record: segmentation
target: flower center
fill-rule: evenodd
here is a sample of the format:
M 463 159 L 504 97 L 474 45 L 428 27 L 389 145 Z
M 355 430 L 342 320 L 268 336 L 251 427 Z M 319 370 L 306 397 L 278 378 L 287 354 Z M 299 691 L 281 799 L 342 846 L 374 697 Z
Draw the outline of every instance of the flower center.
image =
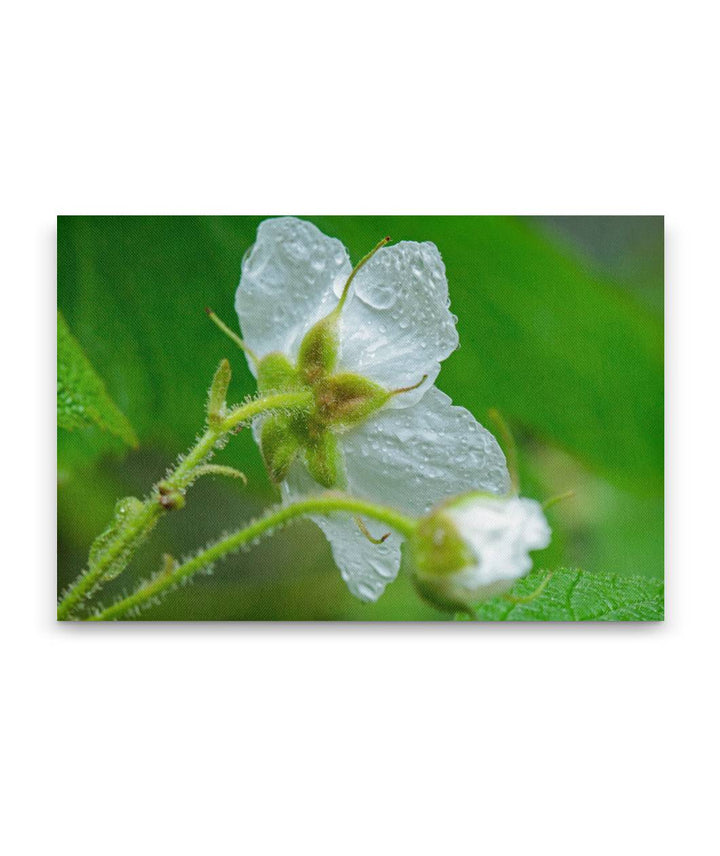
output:
M 338 321 L 354 278 L 359 271 L 391 238 L 386 237 L 356 265 L 348 277 L 338 303 L 330 313 L 312 326 L 301 342 L 296 366 L 281 352 L 270 353 L 257 362 L 258 389 L 262 395 L 270 392 L 312 390 L 314 401 L 307 411 L 272 415 L 265 420 L 261 433 L 261 450 L 271 479 L 277 483 L 284 480 L 295 458 L 302 452 L 312 477 L 326 488 L 343 486 L 342 462 L 337 449 L 336 433 L 358 424 L 383 406 L 393 396 L 416 388 L 424 382 L 426 375 L 415 386 L 389 391 L 363 376 L 349 372 L 336 372 L 339 348 Z

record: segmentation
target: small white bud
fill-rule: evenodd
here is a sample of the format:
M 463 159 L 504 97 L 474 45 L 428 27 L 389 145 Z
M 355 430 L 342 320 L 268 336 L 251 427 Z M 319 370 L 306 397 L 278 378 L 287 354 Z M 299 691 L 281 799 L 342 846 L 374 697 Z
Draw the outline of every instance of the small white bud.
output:
M 473 493 L 451 500 L 429 514 L 420 524 L 413 544 L 416 567 L 416 582 L 422 595 L 440 607 L 462 609 L 507 591 L 515 580 L 527 574 L 533 565 L 528 551 L 546 548 L 550 544 L 551 532 L 540 504 L 533 500 L 515 496 L 505 497 L 479 493 Z

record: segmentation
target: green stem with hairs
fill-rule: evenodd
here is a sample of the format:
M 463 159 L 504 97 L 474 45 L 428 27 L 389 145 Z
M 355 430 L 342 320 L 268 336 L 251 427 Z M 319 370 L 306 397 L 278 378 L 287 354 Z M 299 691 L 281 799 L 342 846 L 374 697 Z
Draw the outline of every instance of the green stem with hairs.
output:
M 312 402 L 312 393 L 309 389 L 298 392 L 274 393 L 230 409 L 222 418 L 210 423 L 207 430 L 169 476 L 161 481 L 133 514 L 126 526 L 121 526 L 103 550 L 99 558 L 72 584 L 58 604 L 57 613 L 58 620 L 64 620 L 70 616 L 74 608 L 99 586 L 108 570 L 118 558 L 125 556 L 127 561 L 164 513 L 174 507 L 174 502 L 181 502 L 185 491 L 202 472 L 200 468 L 205 464 L 217 445 L 229 433 L 244 423 L 263 413 L 278 410 L 307 408 Z
M 155 598 L 164 591 L 247 544 L 262 535 L 299 517 L 310 514 L 327 514 L 340 512 L 367 517 L 383 523 L 407 538 L 414 534 L 418 521 L 389 507 L 381 506 L 353 497 L 332 493 L 304 499 L 273 511 L 230 536 L 222 539 L 171 571 L 162 573 L 132 594 L 85 620 L 100 621 L 115 619 Z

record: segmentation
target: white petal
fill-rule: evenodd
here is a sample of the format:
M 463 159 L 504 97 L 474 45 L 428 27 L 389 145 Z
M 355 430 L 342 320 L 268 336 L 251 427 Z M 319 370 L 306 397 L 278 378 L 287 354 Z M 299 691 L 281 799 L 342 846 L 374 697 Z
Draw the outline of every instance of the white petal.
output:
M 463 584 L 467 587 L 478 589 L 521 577 L 531 569 L 533 563 L 528 551 L 547 548 L 551 538 L 551 531 L 540 504 L 534 500 L 514 496 L 506 499 L 497 499 L 480 496 L 464 498 L 445 512 L 455 524 L 459 533 L 475 555 L 477 564 L 462 573 Z
M 388 583 L 396 578 L 400 566 L 402 537 L 392 530 L 389 537 L 381 544 L 373 544 L 363 535 L 351 515 L 344 513 L 327 515 L 310 515 L 311 519 L 318 525 L 330 543 L 334 560 L 351 593 L 363 601 L 374 601 L 378 599 Z M 323 492 L 322 488 L 311 478 L 303 463 L 296 461 L 282 485 L 283 500 L 287 503 L 305 497 L 309 494 Z M 370 531 L 379 537 L 387 531 L 382 524 L 364 520 Z
M 356 274 L 350 297 L 342 311 L 340 331 L 340 362 L 343 368 L 360 373 L 390 390 L 413 385 L 427 374 L 427 380 L 419 390 L 396 396 L 392 401 L 391 407 L 406 407 L 417 401 L 436 378 L 441 363 L 458 345 L 456 319 L 449 310 L 448 288 L 444 265 L 437 247 L 431 243 L 402 242 L 382 249 Z
M 241 280 L 236 293 L 235 305 L 245 342 L 259 357 L 278 350 L 295 359 L 302 337 L 312 324 L 330 312 L 339 300 L 333 288 L 336 278 L 342 286 L 352 269 L 346 250 L 340 241 L 326 236 L 311 223 L 290 217 L 264 220 L 259 226 L 256 242 L 243 260 Z
M 400 566 L 402 538 L 392 530 L 390 536 L 381 544 L 373 544 L 362 533 L 353 519 L 347 515 L 335 515 L 321 516 L 317 515 L 311 518 L 321 529 L 330 543 L 334 560 L 351 593 L 363 601 L 375 601 L 382 595 L 387 584 L 396 578 Z M 374 531 L 372 521 L 364 520 L 371 532 Z M 376 528 L 383 525 L 375 524 Z
M 479 424 L 468 410 L 452 405 L 450 398 L 432 386 L 417 404 L 402 410 L 382 409 L 339 439 L 344 456 L 349 492 L 399 509 L 409 514 L 422 515 L 446 498 L 471 490 L 477 490 L 500 495 L 509 492 L 510 482 L 504 454 L 492 434 Z

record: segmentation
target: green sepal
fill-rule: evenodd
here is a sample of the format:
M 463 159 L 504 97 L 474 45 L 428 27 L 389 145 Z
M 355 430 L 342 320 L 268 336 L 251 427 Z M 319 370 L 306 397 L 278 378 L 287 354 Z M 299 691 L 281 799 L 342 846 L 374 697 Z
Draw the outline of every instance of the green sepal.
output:
M 468 611 L 471 606 L 468 593 L 455 584 L 454 575 L 458 573 L 475 562 L 475 557 L 466 543 L 461 537 L 452 521 L 440 511 L 435 511 L 421 520 L 410 542 L 415 568 L 412 580 L 419 595 L 427 602 L 443 611 Z
M 436 511 L 421 520 L 412 541 L 415 563 L 419 575 L 425 578 L 442 577 L 456 573 L 473 564 L 475 559 L 469 547 L 459 534 L 454 524 L 446 515 Z
M 384 405 L 390 397 L 389 393 L 377 384 L 359 375 L 348 373 L 342 373 L 321 380 L 316 386 L 316 404 L 319 417 L 326 425 L 352 425 L 361 421 Z
M 308 384 L 315 384 L 318 380 L 331 372 L 336 363 L 338 347 L 337 320 L 334 313 L 322 319 L 310 328 L 300 346 L 298 358 L 298 368 L 301 376 Z
M 231 368 L 228 359 L 222 359 L 216 371 L 208 393 L 207 411 L 208 423 L 214 426 L 221 422 L 224 416 L 226 404 L 226 398 L 229 385 L 231 378 Z
M 257 377 L 258 390 L 262 395 L 272 391 L 279 392 L 295 390 L 301 385 L 298 373 L 286 356 L 279 352 L 273 352 L 268 354 L 259 361 Z
M 306 459 L 309 472 L 313 479 L 326 488 L 337 487 L 341 471 L 341 464 L 335 435 L 328 431 L 324 431 L 311 440 L 306 449 Z
M 300 443 L 291 426 L 289 418 L 282 414 L 277 414 L 268 417 L 262 425 L 260 443 L 262 455 L 270 478 L 273 483 L 278 484 L 284 480 L 294 459 L 300 448 Z

